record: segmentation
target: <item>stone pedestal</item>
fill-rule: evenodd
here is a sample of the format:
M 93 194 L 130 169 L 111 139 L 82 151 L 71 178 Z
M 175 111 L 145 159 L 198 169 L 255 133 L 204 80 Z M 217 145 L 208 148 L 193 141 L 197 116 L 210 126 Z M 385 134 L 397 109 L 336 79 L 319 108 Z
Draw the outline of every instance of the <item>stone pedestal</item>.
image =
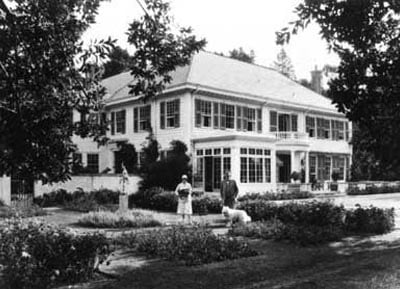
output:
M 120 212 L 124 212 L 128 211 L 128 194 L 120 194 L 119 197 L 119 210 Z

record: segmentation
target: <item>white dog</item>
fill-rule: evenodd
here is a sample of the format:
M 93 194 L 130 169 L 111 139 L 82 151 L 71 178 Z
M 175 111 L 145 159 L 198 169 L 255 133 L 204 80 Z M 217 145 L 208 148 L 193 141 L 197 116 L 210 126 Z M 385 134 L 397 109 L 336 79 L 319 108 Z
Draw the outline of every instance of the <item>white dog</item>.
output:
M 244 210 L 230 209 L 229 207 L 225 206 L 223 206 L 222 210 L 222 214 L 223 214 L 225 218 L 229 219 L 230 223 L 237 222 L 238 222 L 241 224 L 245 224 L 251 222 L 251 218 Z

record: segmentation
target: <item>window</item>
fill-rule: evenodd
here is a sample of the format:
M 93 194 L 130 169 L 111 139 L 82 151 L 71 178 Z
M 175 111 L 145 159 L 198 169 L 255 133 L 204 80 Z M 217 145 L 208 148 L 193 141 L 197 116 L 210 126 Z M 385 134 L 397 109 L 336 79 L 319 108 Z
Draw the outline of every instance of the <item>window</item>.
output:
M 116 129 L 115 129 L 117 133 L 125 134 L 126 130 L 126 111 L 124 110 L 120 110 L 115 113 L 116 125 Z
M 236 106 L 236 112 L 237 126 L 237 130 L 242 130 L 242 124 L 243 120 L 242 115 L 242 107 L 240 106 Z
M 230 154 L 231 153 L 231 149 L 229 148 L 223 148 L 223 154 Z
M 297 132 L 298 128 L 298 116 L 296 114 L 292 114 L 291 117 L 291 131 L 293 132 Z
M 317 169 L 316 156 L 311 156 L 310 154 L 309 159 L 309 178 L 310 182 L 316 181 L 317 179 Z
M 261 149 L 251 148 L 240 148 L 241 155 L 240 172 L 240 179 L 242 183 L 256 183 L 271 182 L 271 162 L 269 156 L 270 151 Z M 264 155 L 263 153 L 264 151 L 269 153 Z
M 223 160 L 223 171 L 224 173 L 228 171 L 231 171 L 231 158 L 229 157 L 224 157 Z
M 331 121 L 332 133 L 332 139 L 335 140 L 344 140 L 345 136 L 344 122 L 340 121 L 333 120 Z
M 212 104 L 211 102 L 198 99 L 195 100 L 196 121 L 196 126 L 199 127 L 211 127 L 212 111 Z
M 328 119 L 324 119 L 324 137 L 325 139 L 329 139 L 330 137 L 330 121 Z
M 247 164 L 247 157 L 242 157 L 240 158 L 241 162 L 240 179 L 241 183 L 247 183 L 247 175 L 248 171 Z
M 134 132 L 143 131 L 150 131 L 151 127 L 151 107 L 152 106 L 148 105 L 146 106 L 138 107 L 134 108 L 133 112 L 134 114 Z
M 220 155 L 221 153 L 221 149 L 219 148 L 215 148 L 214 151 L 214 155 Z
M 213 160 L 214 172 L 213 170 L 214 176 L 214 182 L 213 187 L 216 188 L 220 188 L 222 174 L 221 173 L 221 158 L 219 157 L 214 157 Z
M 270 132 L 276 132 L 278 130 L 277 113 L 276 111 L 270 111 Z
M 332 159 L 332 163 L 333 171 L 335 171 L 339 172 L 339 180 L 344 180 L 344 172 L 346 168 L 345 167 L 345 157 L 338 156 L 334 156 Z
M 87 154 L 87 168 L 88 172 L 89 172 L 93 174 L 99 173 L 99 155 L 96 153 Z
M 235 115 L 235 106 L 231 105 L 225 105 L 225 116 L 226 128 L 230 129 L 234 129 Z
M 115 112 L 111 112 L 111 120 L 110 124 L 111 128 L 111 135 L 114 135 L 115 133 Z
M 308 133 L 309 137 L 314 137 L 316 136 L 315 129 L 315 118 L 313 117 L 306 116 L 306 132 Z
M 161 102 L 160 105 L 160 125 L 161 129 L 170 128 L 176 128 L 180 126 L 180 99 L 176 99 L 171 101 Z
M 325 136 L 324 119 L 320 118 L 315 119 L 317 120 L 317 138 L 322 139 L 326 138 L 325 137 Z
M 247 108 L 247 131 L 255 131 L 256 129 L 256 110 L 252 108 Z

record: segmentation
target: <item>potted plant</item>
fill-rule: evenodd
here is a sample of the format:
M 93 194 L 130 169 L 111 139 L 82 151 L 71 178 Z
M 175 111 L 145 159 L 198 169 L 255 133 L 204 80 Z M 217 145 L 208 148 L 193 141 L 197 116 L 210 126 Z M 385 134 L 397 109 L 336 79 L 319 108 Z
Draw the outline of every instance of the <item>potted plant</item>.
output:
M 333 191 L 337 191 L 338 189 L 338 184 L 337 182 L 339 178 L 339 171 L 335 170 L 334 169 L 331 175 L 332 181 L 333 181 L 330 185 L 330 190 Z
M 298 171 L 293 171 L 290 176 L 291 182 L 292 183 L 300 183 L 300 179 L 301 177 L 300 173 L 296 172 Z

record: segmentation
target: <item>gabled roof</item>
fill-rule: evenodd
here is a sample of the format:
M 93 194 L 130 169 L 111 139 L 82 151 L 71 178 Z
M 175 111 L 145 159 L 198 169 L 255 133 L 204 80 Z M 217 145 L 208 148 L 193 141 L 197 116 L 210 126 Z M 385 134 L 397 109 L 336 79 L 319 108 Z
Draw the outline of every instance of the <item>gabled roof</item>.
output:
M 178 67 L 175 71 L 171 73 L 172 81 L 167 88 L 171 89 L 187 85 L 192 85 L 206 89 L 211 89 L 223 92 L 226 94 L 232 93 L 236 94 L 241 94 L 259 98 L 260 100 L 271 101 L 288 105 L 293 104 L 308 107 L 319 108 L 336 113 L 337 111 L 331 100 L 305 87 L 290 79 L 273 69 L 240 61 L 226 57 L 207 52 L 201 51 L 192 57 L 191 63 L 184 67 Z M 106 98 L 107 103 L 119 100 L 136 98 L 129 94 L 129 84 L 133 83 L 133 78 L 128 71 L 103 80 L 102 84 L 106 87 L 108 94 Z

